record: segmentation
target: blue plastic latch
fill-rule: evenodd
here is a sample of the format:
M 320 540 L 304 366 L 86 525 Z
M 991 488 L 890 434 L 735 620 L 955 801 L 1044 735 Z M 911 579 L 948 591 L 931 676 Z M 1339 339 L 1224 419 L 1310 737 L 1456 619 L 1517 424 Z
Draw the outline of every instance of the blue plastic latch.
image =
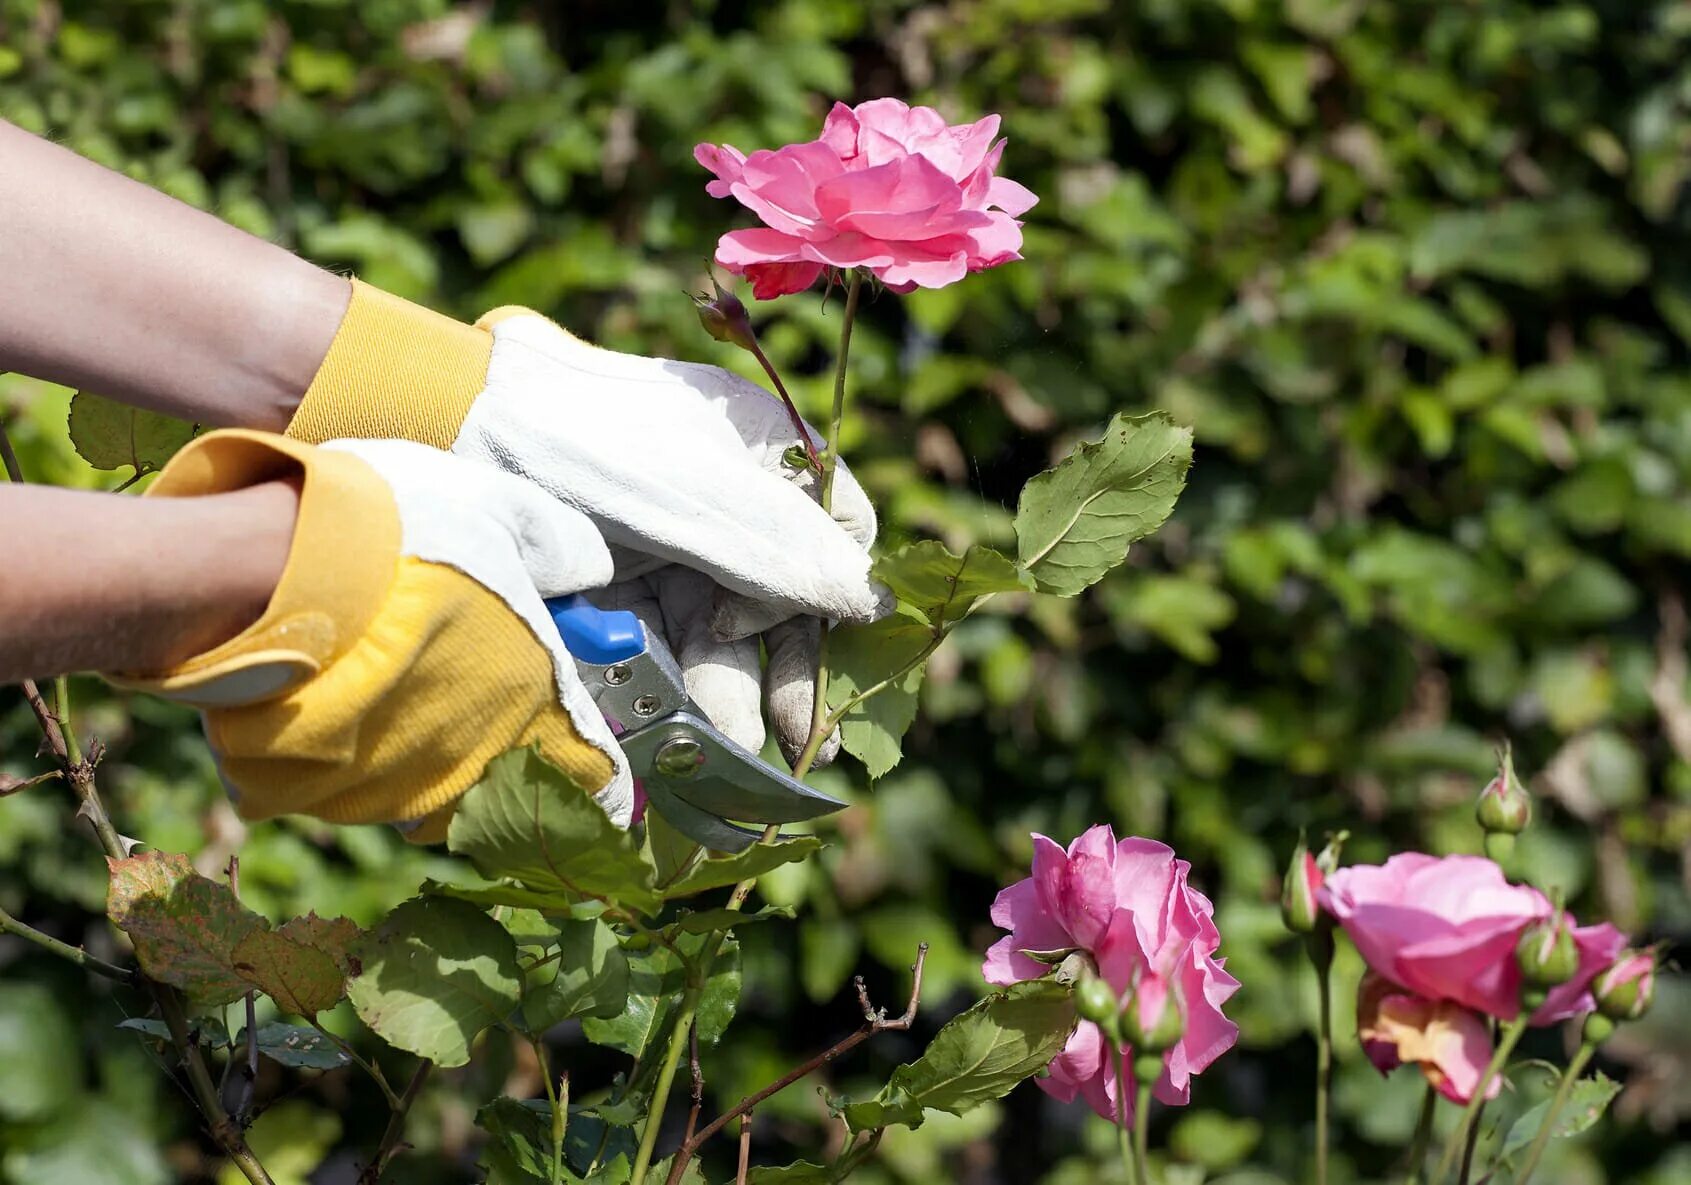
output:
M 605 665 L 630 660 L 646 650 L 643 628 L 636 614 L 629 611 L 608 611 L 597 608 L 579 593 L 546 600 L 546 605 L 567 649 L 577 660 L 597 665 Z

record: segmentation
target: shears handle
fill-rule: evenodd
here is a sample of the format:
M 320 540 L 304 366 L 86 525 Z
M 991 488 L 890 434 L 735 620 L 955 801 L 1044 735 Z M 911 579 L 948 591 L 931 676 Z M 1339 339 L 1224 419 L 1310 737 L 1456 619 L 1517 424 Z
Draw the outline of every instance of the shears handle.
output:
M 628 610 L 600 610 L 579 593 L 548 599 L 545 604 L 570 654 L 580 663 L 603 666 L 629 661 L 647 650 L 644 630 L 637 616 Z

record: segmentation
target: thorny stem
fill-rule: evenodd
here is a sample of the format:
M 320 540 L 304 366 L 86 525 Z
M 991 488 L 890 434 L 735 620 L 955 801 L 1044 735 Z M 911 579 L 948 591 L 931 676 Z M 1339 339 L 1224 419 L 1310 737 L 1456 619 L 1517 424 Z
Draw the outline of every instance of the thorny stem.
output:
M 0 931 L 8 932 L 33 943 L 75 964 L 85 970 L 120 983 L 131 984 L 135 982 L 136 976 L 134 972 L 105 962 L 89 954 L 85 950 L 65 943 L 18 920 L 0 908 Z
M 376 1185 L 389 1163 L 405 1146 L 403 1139 L 409 1110 L 421 1092 L 434 1064 L 430 1059 L 421 1059 L 409 1082 L 392 1111 L 374 1159 L 360 1174 L 357 1185 Z
M 691 985 L 685 994 L 652 1097 L 629 1185 L 643 1185 L 682 1051 L 693 1026 L 701 987 Z M 850 342 L 862 288 L 862 275 L 854 271 L 849 282 L 836 365 L 833 406 L 822 469 L 819 496 L 823 510 L 831 510 L 841 425 L 844 416 Z M 811 733 L 798 761 L 794 763 L 793 775 L 801 780 L 812 766 L 825 738 L 828 631 L 824 622 L 819 648 Z M 706 981 L 728 931 L 716 931 L 699 956 L 696 977 L 699 985 Z M 726 908 L 739 911 L 755 884 L 755 877 L 736 884 Z M 766 828 L 759 842 L 772 843 L 780 831 L 774 823 Z M 671 1169 L 670 1180 L 679 1181 L 677 1172 Z M 675 1164 L 686 1163 L 679 1152 Z
M 683 1139 L 684 1144 L 693 1138 L 703 1104 L 704 1079 L 700 1060 L 698 1032 L 696 1024 L 691 1030 L 689 1040 L 689 1065 L 691 1080 L 691 1107 Z
M 1476 1113 L 1474 1123 L 1470 1126 L 1464 1148 L 1458 1175 L 1459 1185 L 1468 1185 L 1474 1156 L 1482 1126 L 1485 1103 L 1484 1100 Z
M 776 369 L 764 353 L 754 338 L 748 348 L 774 386 L 784 405 L 794 429 L 804 449 L 811 466 L 819 475 L 825 470 L 809 431 L 784 385 Z
M 561 1185 L 563 1172 L 563 1149 L 567 1126 L 567 1114 L 569 1091 L 569 1081 L 567 1073 L 560 1075 L 557 1088 L 554 1088 L 550 1066 L 543 1041 L 536 1039 L 533 1043 L 550 1108 L 550 1131 L 552 1143 L 552 1153 L 549 1176 L 549 1185 Z
M 1465 1146 L 1469 1130 L 1474 1126 L 1490 1085 L 1504 1066 L 1526 1029 L 1532 1010 L 1523 1005 L 1519 1015 L 1505 1026 L 1493 1056 L 1480 1078 L 1455 1130 L 1449 1137 L 1432 1178 L 1433 1185 L 1439 1185 L 1447 1179 L 1455 1165 L 1458 1150 Z
M 173 988 L 143 979 L 152 993 L 161 1016 L 182 1059 L 192 1094 L 217 1143 L 252 1185 L 275 1185 L 271 1177 L 248 1147 L 241 1130 L 225 1110 L 197 1044 L 191 1039 L 181 999 Z M 93 778 L 97 751 L 86 761 L 71 725 L 67 681 L 62 677 L 56 681 L 56 713 L 49 712 L 33 680 L 23 680 L 23 691 L 38 720 L 49 747 L 79 801 L 78 815 L 88 818 L 109 861 L 127 858 L 126 843 L 111 824 Z M 22 474 L 4 426 L 0 424 L 0 453 L 9 479 L 22 483 Z
M 746 1185 L 750 1154 L 753 1112 L 747 1111 L 741 1117 L 739 1155 L 735 1185 Z
M 677 1021 L 661 1064 L 632 1171 L 629 1185 L 643 1185 L 653 1157 L 657 1138 L 682 1052 L 687 1046 L 694 1023 L 704 978 L 703 974 L 691 978 L 684 992 Z
M 1566 1068 L 1553 1098 L 1530 1148 L 1514 1185 L 1528 1185 L 1543 1152 L 1553 1134 L 1556 1121 L 1566 1103 L 1574 1085 L 1595 1053 L 1596 1043 L 1585 1040 Z
M 765 1087 L 746 1097 L 685 1142 L 675 1156 L 665 1185 L 678 1185 L 689 1162 L 706 1142 L 735 1119 L 749 1113 L 764 1101 L 845 1054 L 877 1033 L 908 1030 L 914 1021 L 920 1003 L 923 973 L 929 945 L 921 943 L 912 967 L 912 988 L 905 1012 L 898 1017 L 888 1018 L 884 1009 L 877 1009 L 871 1004 L 861 975 L 854 982 L 865 1021 L 864 1025 L 832 1046 L 793 1068 Z
M 224 1096 L 228 1110 L 237 1123 L 242 1123 L 251 1110 L 258 1072 L 259 1057 L 256 1036 L 256 1020 L 255 993 L 249 989 L 244 995 L 244 1005 L 246 1033 L 245 1062 L 234 1098 L 231 1103 L 228 1092 Z M 239 900 L 239 856 L 231 853 L 227 867 L 227 876 L 232 896 Z M 237 1063 L 232 1053 L 225 1071 L 225 1082 Z
M 1436 1089 L 1430 1085 L 1426 1089 L 1419 1117 L 1408 1155 L 1405 1185 L 1420 1185 L 1431 1138 L 1438 1096 Z

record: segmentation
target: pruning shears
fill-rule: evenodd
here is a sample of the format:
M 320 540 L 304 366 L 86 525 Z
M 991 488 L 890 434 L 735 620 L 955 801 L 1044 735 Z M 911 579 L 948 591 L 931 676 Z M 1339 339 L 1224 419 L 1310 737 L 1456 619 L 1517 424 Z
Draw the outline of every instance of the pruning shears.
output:
M 581 678 L 601 712 L 617 732 L 632 775 L 641 782 L 649 802 L 674 828 L 711 850 L 739 852 L 762 837 L 762 825 L 798 822 L 833 813 L 848 804 L 810 787 L 774 767 L 721 733 L 688 696 L 678 664 L 662 639 L 648 635 L 635 613 L 600 609 L 577 593 L 545 602 Z

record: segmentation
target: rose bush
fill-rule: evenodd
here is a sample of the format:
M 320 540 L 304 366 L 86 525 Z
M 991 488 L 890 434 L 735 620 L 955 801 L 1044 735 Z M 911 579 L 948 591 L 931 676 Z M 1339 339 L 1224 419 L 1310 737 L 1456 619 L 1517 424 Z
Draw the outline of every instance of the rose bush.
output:
M 865 268 L 895 292 L 942 287 L 977 271 L 1020 258 L 1021 224 L 1017 219 L 1038 200 L 1026 187 L 995 174 L 1005 143 L 994 140 L 1001 120 L 992 114 L 970 124 L 950 126 L 937 111 L 884 97 L 851 107 L 836 102 L 817 140 L 746 154 L 731 146 L 697 145 L 695 158 L 718 178 L 706 186 L 712 197 L 734 197 L 759 217 L 764 226 L 728 232 L 717 242 L 716 261 L 750 280 L 759 300 L 807 289 L 828 268 Z

